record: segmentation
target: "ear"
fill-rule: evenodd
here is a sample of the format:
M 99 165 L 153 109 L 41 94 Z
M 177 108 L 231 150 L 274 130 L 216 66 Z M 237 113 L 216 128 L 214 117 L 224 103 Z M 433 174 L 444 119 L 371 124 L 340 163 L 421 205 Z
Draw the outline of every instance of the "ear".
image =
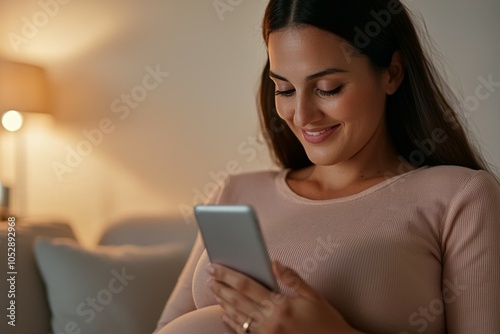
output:
M 386 88 L 386 94 L 391 95 L 395 93 L 398 89 L 402 82 L 404 78 L 405 72 L 405 65 L 403 59 L 399 50 L 394 52 L 392 58 L 391 63 L 386 70 L 387 75 Z

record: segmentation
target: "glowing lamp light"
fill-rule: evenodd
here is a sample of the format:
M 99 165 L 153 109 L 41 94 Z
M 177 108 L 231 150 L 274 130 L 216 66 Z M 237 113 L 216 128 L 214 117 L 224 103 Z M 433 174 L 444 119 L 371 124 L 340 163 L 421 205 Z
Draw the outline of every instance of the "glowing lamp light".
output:
M 23 124 L 23 113 L 51 113 L 49 102 L 48 85 L 46 73 L 43 68 L 33 65 L 9 61 L 0 59 L 0 114 L 3 113 L 1 120 L 3 127 L 9 131 L 13 132 L 19 130 Z
M 17 111 L 13 110 L 11 110 L 4 113 L 1 120 L 3 127 L 7 130 L 11 132 L 14 132 L 18 130 L 22 127 L 23 123 L 23 118 L 22 114 Z
M 13 186 L 17 213 L 22 216 L 28 196 L 27 167 L 25 141 L 20 139 L 26 135 L 22 133 L 15 134 L 7 141 L 13 149 L 4 149 L 4 133 L 2 127 L 11 132 L 17 131 L 22 127 L 25 115 L 29 113 L 51 113 L 48 83 L 46 72 L 42 67 L 0 59 L 0 110 L 1 120 L 0 133 L 2 141 L 0 148 L 1 177 L 10 180 Z M 8 206 L 9 200 L 4 199 L 0 211 L 0 216 L 4 216 L 9 210 Z

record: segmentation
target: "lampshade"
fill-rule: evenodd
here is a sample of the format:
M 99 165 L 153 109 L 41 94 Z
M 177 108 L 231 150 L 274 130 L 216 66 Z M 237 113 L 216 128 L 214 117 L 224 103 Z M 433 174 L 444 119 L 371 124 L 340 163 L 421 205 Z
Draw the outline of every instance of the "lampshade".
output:
M 10 110 L 15 110 L 21 112 L 51 113 L 51 109 L 49 103 L 48 84 L 45 70 L 37 66 L 21 63 L 0 60 L 0 114 Z

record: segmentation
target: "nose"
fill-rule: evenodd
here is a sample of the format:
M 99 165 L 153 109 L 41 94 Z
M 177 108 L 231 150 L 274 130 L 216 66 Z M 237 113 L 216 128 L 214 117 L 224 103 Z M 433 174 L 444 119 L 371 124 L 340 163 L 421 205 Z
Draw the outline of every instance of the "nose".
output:
M 323 116 L 323 114 L 315 103 L 313 98 L 311 98 L 304 94 L 296 94 L 296 104 L 293 119 L 294 124 L 299 127 L 304 127 L 315 122 L 319 121 Z

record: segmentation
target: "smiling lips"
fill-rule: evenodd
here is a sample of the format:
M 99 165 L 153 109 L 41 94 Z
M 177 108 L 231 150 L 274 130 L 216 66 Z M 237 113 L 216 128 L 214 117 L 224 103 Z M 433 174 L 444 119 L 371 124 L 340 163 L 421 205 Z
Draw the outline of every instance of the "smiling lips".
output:
M 333 134 L 335 133 L 340 126 L 340 124 L 325 129 L 313 131 L 307 131 L 303 129 L 301 129 L 304 140 L 310 143 L 314 144 L 318 144 L 323 142 Z

